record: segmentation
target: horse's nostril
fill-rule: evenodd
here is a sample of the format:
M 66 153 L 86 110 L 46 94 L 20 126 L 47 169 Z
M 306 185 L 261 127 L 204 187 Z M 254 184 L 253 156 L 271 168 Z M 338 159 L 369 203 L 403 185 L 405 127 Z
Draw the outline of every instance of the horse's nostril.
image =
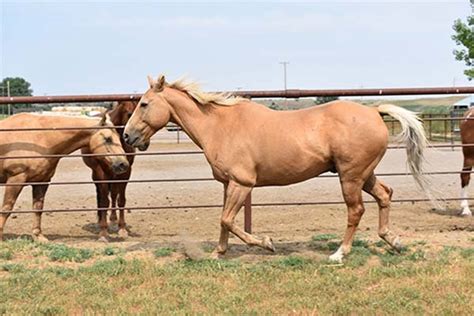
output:
M 128 140 L 129 139 L 129 135 L 126 133 L 124 133 L 123 136 L 124 140 Z

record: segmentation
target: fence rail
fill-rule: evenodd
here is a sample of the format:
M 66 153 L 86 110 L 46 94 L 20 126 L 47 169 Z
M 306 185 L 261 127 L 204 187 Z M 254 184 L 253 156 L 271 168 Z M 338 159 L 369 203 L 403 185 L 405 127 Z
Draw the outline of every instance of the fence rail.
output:
M 465 94 L 474 93 L 474 87 L 465 86 L 463 87 L 440 87 L 418 88 L 389 88 L 367 89 L 294 89 L 281 90 L 229 91 L 234 95 L 252 98 L 297 98 L 310 97 L 333 96 L 343 97 L 354 96 L 383 96 L 406 95 L 428 95 Z M 139 100 L 143 94 L 99 94 L 97 95 L 75 95 L 53 96 L 27 96 L 5 97 L 0 97 L 0 104 L 35 103 L 63 103 L 80 102 L 84 103 L 91 102 L 99 102 Z

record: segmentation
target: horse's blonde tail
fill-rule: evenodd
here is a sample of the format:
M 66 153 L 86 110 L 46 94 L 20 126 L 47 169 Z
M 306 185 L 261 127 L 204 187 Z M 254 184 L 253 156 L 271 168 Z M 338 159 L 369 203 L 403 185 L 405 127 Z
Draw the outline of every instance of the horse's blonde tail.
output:
M 428 144 L 425 134 L 422 122 L 414 112 L 405 109 L 391 104 L 382 104 L 377 108 L 380 113 L 387 114 L 391 116 L 400 122 L 402 131 L 397 137 L 398 141 L 406 145 L 407 157 L 407 162 L 410 170 L 417 184 L 432 202 L 437 206 L 440 206 L 431 187 L 431 183 L 428 178 L 424 175 L 423 164 L 425 160 L 424 151 Z

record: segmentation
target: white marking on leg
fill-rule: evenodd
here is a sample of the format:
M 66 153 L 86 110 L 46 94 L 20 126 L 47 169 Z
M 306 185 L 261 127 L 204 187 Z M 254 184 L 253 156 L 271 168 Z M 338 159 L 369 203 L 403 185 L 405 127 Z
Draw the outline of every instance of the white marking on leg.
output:
M 343 256 L 344 256 L 342 248 L 342 247 L 343 246 L 339 247 L 337 251 L 333 254 L 329 256 L 329 260 L 332 261 L 340 263 L 342 263 Z
M 468 196 L 468 185 L 464 187 L 463 186 L 461 193 L 461 199 L 462 197 L 461 205 L 462 209 L 461 216 L 472 216 L 472 213 L 469 207 Z

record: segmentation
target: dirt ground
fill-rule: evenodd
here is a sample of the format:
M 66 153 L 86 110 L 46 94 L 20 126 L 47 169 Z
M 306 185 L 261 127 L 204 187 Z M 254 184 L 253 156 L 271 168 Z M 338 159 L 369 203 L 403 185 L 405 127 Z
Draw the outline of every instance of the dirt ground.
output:
M 216 245 L 219 234 L 221 209 L 170 209 L 172 210 L 134 211 L 126 216 L 131 236 L 123 241 L 112 232 L 110 244 L 132 251 L 167 246 L 181 248 L 184 240 L 193 240 L 209 248 Z M 317 206 L 253 207 L 253 231 L 257 236 L 268 235 L 274 239 L 277 255 L 309 252 L 308 243 L 314 234 L 332 233 L 342 236 L 346 223 L 346 207 L 342 205 Z M 391 227 L 400 235 L 405 243 L 423 241 L 434 247 L 449 245 L 463 247 L 472 246 L 474 234 L 474 219 L 455 216 L 460 210 L 458 201 L 448 203 L 448 211 L 434 211 L 429 203 L 393 203 L 391 215 Z M 130 184 L 127 193 L 129 206 L 216 204 L 222 203 L 222 184 L 211 182 L 191 182 Z M 131 179 L 211 177 L 211 171 L 203 155 L 176 155 L 172 156 L 146 156 L 136 157 Z M 104 245 L 97 240 L 96 212 L 43 214 L 43 232 L 53 242 L 59 242 L 82 247 L 99 247 Z M 295 185 L 280 187 L 258 188 L 253 191 L 253 202 L 337 201 L 342 199 L 337 178 L 317 178 Z M 46 197 L 45 208 L 95 208 L 95 190 L 93 184 L 69 186 L 51 186 Z M 462 164 L 462 154 L 458 148 L 457 149 L 427 150 L 428 171 L 458 171 Z M 52 181 L 90 180 L 90 172 L 80 158 L 63 158 Z M 412 178 L 407 176 L 381 178 L 394 189 L 394 199 L 423 198 L 423 194 L 417 189 Z M 378 212 L 375 204 L 368 203 L 356 237 L 377 241 Z M 32 214 L 21 214 L 10 217 L 5 228 L 6 238 L 13 238 L 30 233 L 32 224 Z M 153 141 L 150 151 L 173 151 L 198 149 L 186 139 L 180 144 L 173 143 L 175 136 L 169 133 L 161 133 Z M 400 149 L 388 151 L 376 172 L 406 172 L 405 151 Z M 446 198 L 459 196 L 460 183 L 458 175 L 433 176 L 433 182 Z M 241 241 L 233 236 L 228 257 L 264 258 L 271 255 L 263 250 L 245 247 Z M 25 188 L 17 202 L 16 209 L 31 209 L 31 188 Z M 243 211 L 238 216 L 239 225 L 243 224 Z M 364 195 L 365 200 L 372 200 L 370 196 Z

